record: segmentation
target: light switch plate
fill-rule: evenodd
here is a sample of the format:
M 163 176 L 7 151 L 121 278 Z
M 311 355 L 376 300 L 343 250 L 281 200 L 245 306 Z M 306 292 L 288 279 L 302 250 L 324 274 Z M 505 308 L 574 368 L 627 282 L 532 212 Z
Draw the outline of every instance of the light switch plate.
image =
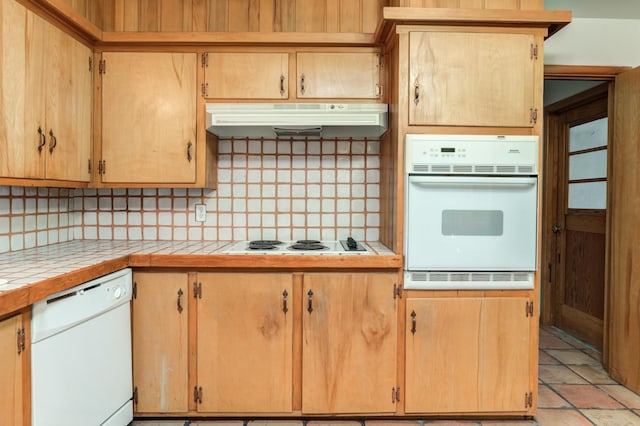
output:
M 199 222 L 203 222 L 206 221 L 206 212 L 207 214 L 206 205 L 204 204 L 196 204 L 195 207 L 195 221 Z

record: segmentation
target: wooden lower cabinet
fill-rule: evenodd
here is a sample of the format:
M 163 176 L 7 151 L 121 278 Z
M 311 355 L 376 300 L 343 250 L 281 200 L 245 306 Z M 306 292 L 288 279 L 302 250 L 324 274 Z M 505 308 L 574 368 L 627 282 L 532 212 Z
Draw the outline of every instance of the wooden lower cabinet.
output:
M 25 424 L 30 424 L 29 417 L 24 415 L 24 389 L 23 389 L 25 348 L 27 344 L 24 332 L 23 315 L 19 314 L 0 320 L 0 382 L 2 389 L 0 393 L 0 425 L 15 426 L 21 426 Z
M 536 392 L 531 383 L 531 331 L 534 321 L 529 297 L 454 297 L 448 298 L 409 298 L 406 302 L 406 322 L 405 413 L 457 413 L 526 412 L 532 410 L 529 395 Z
M 346 413 L 394 413 L 397 405 L 391 395 L 396 386 L 397 340 L 397 302 L 394 296 L 394 287 L 398 277 L 396 273 L 309 273 L 303 275 L 302 344 L 302 413 L 307 414 Z
M 292 406 L 293 311 L 290 304 L 293 292 L 293 275 L 289 273 L 198 273 L 197 280 L 202 289 L 197 292 L 197 388 L 199 393 L 197 411 L 215 413 L 291 413 Z
M 133 371 L 133 383 L 135 392 L 134 409 L 137 414 L 150 413 L 186 413 L 189 408 L 188 365 L 189 344 L 188 339 L 188 273 L 152 272 L 135 272 L 134 276 L 135 294 L 132 304 Z

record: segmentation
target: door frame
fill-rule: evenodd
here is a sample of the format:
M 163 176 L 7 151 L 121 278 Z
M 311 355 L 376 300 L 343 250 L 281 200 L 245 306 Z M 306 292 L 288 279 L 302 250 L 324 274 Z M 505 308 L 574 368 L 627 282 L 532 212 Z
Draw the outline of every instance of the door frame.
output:
M 553 178 L 551 171 L 558 160 L 555 149 L 550 149 L 552 135 L 547 125 L 549 112 L 545 106 L 544 111 L 545 123 L 543 147 L 542 192 L 541 220 L 540 279 L 541 286 L 540 301 L 541 305 L 540 314 L 540 321 L 542 325 L 548 325 L 552 323 L 553 317 L 553 271 L 550 266 L 555 255 L 553 239 L 555 235 L 552 230 L 554 216 L 557 209 L 557 183 Z M 585 66 L 563 65 L 544 65 L 544 78 L 558 80 L 600 80 L 604 83 L 609 83 L 608 87 L 609 121 L 613 121 L 613 96 L 614 82 L 617 75 L 632 68 L 625 66 Z M 609 303 L 608 285 L 610 273 L 608 260 L 610 244 L 610 227 L 609 216 L 607 216 L 605 235 L 605 278 L 603 346 L 603 362 L 606 366 L 608 354 L 606 350 L 608 314 L 610 308 Z M 611 185 L 607 185 L 607 211 L 609 208 Z M 608 158 L 611 158 L 611 144 L 609 144 L 609 151 Z M 613 167 L 609 160 L 608 171 Z M 612 137 L 610 126 L 609 135 L 610 142 Z M 556 105 L 563 101 L 559 101 Z

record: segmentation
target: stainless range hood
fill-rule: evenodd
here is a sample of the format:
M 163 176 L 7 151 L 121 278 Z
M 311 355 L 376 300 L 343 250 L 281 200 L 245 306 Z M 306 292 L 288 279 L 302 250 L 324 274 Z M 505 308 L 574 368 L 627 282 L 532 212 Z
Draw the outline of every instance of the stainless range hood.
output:
M 276 104 L 264 103 L 237 103 L 233 104 L 209 103 L 206 107 L 206 130 L 221 138 L 238 137 L 315 137 L 332 138 L 359 137 L 378 138 L 387 130 L 387 105 L 375 103 L 283 103 Z

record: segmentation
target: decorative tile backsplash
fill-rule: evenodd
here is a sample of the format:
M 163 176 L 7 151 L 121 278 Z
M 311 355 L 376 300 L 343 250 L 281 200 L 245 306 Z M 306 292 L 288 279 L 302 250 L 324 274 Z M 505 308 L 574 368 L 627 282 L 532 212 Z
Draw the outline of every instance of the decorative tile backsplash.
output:
M 218 150 L 218 190 L 184 189 L 74 189 L 0 187 L 0 253 L 76 239 L 139 240 L 180 240 L 199 241 L 261 239 L 311 239 L 334 240 L 352 236 L 358 240 L 377 241 L 379 236 L 380 166 L 379 140 L 220 140 Z M 206 205 L 206 222 L 195 222 L 195 207 L 198 203 Z

